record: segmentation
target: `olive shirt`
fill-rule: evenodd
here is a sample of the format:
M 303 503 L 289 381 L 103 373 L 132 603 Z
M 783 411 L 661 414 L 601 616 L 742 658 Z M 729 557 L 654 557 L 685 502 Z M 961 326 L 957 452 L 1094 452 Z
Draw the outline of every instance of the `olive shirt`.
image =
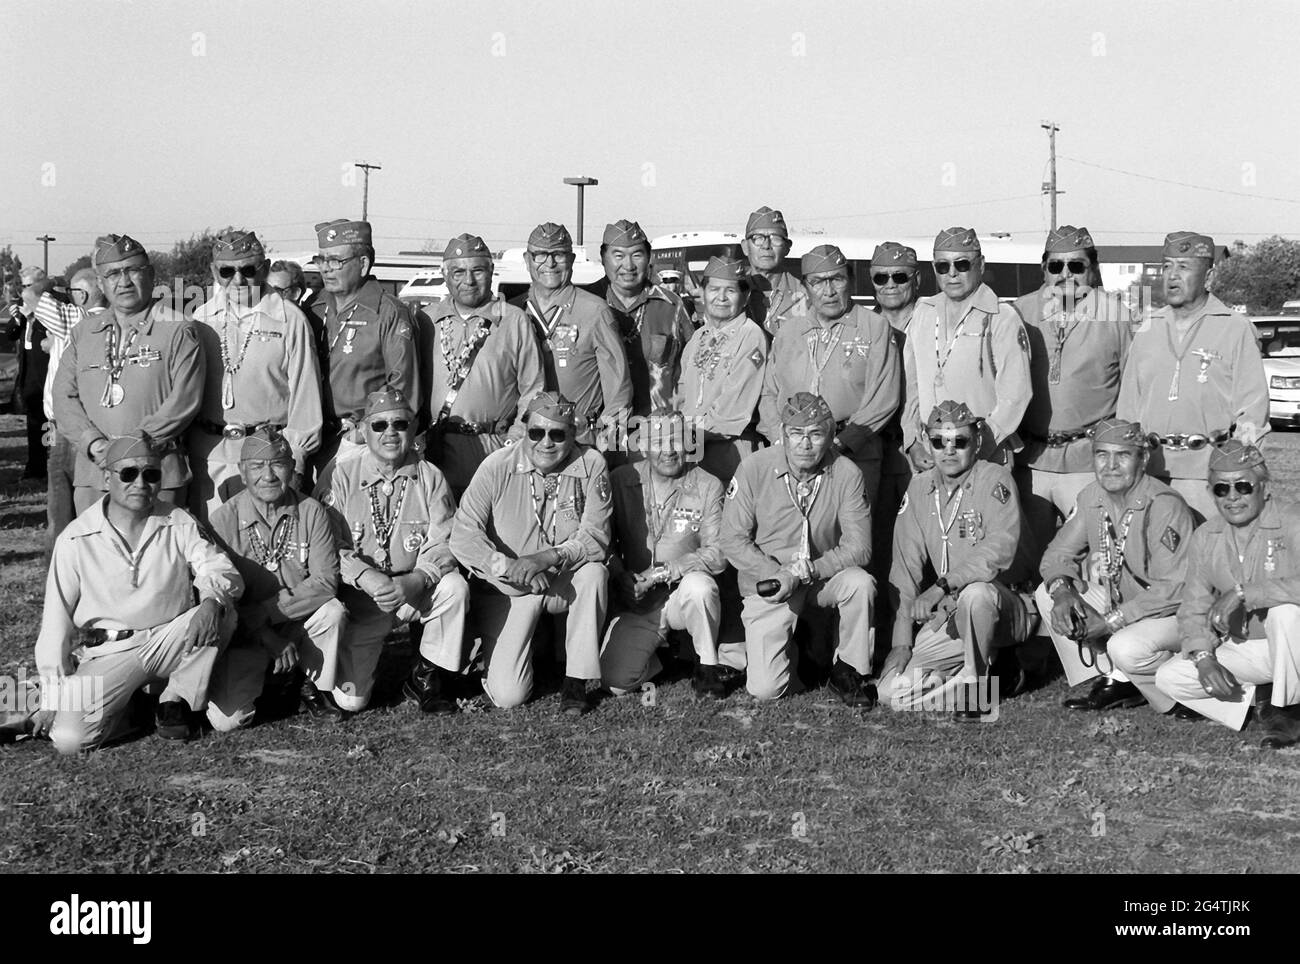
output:
M 647 285 L 630 303 L 624 304 L 606 278 L 597 287 L 597 293 L 603 294 L 624 343 L 632 392 L 632 414 L 646 416 L 657 408 L 669 405 L 679 378 L 682 352 L 695 329 L 681 298 L 656 284 Z

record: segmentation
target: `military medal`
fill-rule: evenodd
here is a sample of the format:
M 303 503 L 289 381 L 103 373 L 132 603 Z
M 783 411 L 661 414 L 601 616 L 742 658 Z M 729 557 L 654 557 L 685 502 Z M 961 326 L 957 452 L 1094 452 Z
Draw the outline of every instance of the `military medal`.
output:
M 697 394 L 696 407 L 702 407 L 704 403 L 705 383 L 713 380 L 722 357 L 722 351 L 731 334 L 730 330 L 707 329 L 703 331 L 693 359 L 695 367 L 699 370 L 701 378 Z
M 291 545 L 290 536 L 291 520 L 288 515 L 283 515 L 276 522 L 272 530 L 270 546 L 263 541 L 255 525 L 249 528 L 249 540 L 257 554 L 259 563 L 269 571 L 278 573 L 282 560 L 287 554 Z M 305 543 L 300 549 L 300 554 L 305 557 Z M 295 520 L 293 527 L 295 537 L 297 526 Z
M 413 531 L 406 536 L 403 541 L 403 547 L 409 552 L 413 553 L 419 550 L 423 540 L 423 537 L 421 533 Z
M 345 343 L 342 350 L 344 354 L 349 354 L 353 352 L 354 348 L 353 342 L 355 335 L 356 328 L 349 326 L 347 332 Z
M 110 323 L 106 331 L 105 353 L 107 376 L 100 402 L 101 406 L 107 408 L 115 407 L 123 402 L 125 395 L 124 388 L 119 384 L 119 379 L 125 365 L 128 353 L 138 334 L 139 330 L 133 326 L 119 353 L 119 329 L 116 323 Z
M 377 547 L 377 562 L 379 567 L 388 573 L 391 568 L 391 556 L 390 545 L 392 535 L 400 518 L 406 495 L 409 480 L 407 476 L 398 476 L 397 503 L 391 514 L 381 507 L 379 493 L 381 486 L 371 486 L 369 491 L 371 516 Z M 385 479 L 385 484 L 392 490 L 392 482 Z
M 831 329 L 822 329 L 819 333 L 810 329 L 807 346 L 810 366 L 812 370 L 812 382 L 811 393 L 820 394 L 821 388 L 822 373 L 835 351 L 842 337 L 842 328 L 841 324 L 835 324 Z M 818 343 L 828 345 L 825 356 L 819 361 Z M 846 346 L 850 351 L 852 346 Z
M 1269 538 L 1267 542 L 1266 549 L 1266 556 L 1263 567 L 1265 571 L 1271 573 L 1275 572 L 1277 566 L 1275 558 L 1275 551 L 1282 549 L 1282 540 Z
M 1208 382 L 1208 371 L 1211 361 L 1222 357 L 1219 353 L 1206 349 L 1197 349 L 1191 353 L 1201 358 L 1199 370 L 1197 376 L 1197 382 L 1203 384 Z
M 1166 328 L 1166 335 L 1169 348 L 1175 360 L 1175 366 L 1167 397 L 1167 401 L 1178 401 L 1179 393 L 1181 373 L 1181 363 L 1187 352 L 1185 348 L 1180 352 L 1174 344 L 1174 326 L 1171 321 Z M 1180 342 L 1186 346 L 1194 339 L 1206 316 L 1202 315 L 1196 322 Z M 1208 355 L 1214 355 L 1201 350 L 1192 353 L 1199 355 L 1202 359 L 1202 369 L 1198 376 L 1197 381 L 1203 383 L 1208 380 L 1205 373 L 1208 368 Z
M 123 402 L 125 395 L 122 385 L 114 381 L 107 388 L 108 399 L 104 407 L 115 407 Z

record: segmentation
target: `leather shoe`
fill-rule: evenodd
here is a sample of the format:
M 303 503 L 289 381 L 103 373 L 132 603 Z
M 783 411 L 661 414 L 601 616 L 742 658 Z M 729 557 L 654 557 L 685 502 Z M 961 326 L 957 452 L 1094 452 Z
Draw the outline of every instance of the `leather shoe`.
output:
M 1198 722 L 1206 718 L 1194 710 L 1181 703 L 1176 703 L 1173 707 L 1164 714 L 1174 719 L 1187 722 Z
M 876 686 L 855 669 L 838 658 L 832 668 L 829 680 L 829 687 L 847 706 L 869 710 L 875 707 L 878 697 Z
M 586 681 L 566 676 L 562 686 L 560 710 L 563 715 L 575 717 L 579 717 L 589 712 L 593 708 L 587 693 Z
M 189 740 L 194 736 L 193 713 L 188 703 L 184 699 L 158 703 L 155 717 L 155 726 L 157 735 L 162 738 L 176 740 Z
M 457 712 L 457 703 L 445 693 L 449 687 L 444 685 L 444 670 L 421 656 L 403 686 L 404 695 L 418 704 L 422 712 L 441 715 L 453 714 Z
M 299 691 L 299 711 L 304 712 L 315 718 L 326 719 L 335 722 L 340 722 L 346 717 L 346 713 L 337 705 L 330 692 L 319 690 L 311 680 L 304 680 Z
M 1262 749 L 1279 749 L 1294 745 L 1300 741 L 1300 707 L 1277 707 L 1265 702 L 1258 707 L 1258 718 L 1263 727 L 1263 731 L 1259 744 Z
M 1064 701 L 1063 705 L 1066 709 L 1085 711 L 1102 711 L 1114 708 L 1131 708 L 1143 705 L 1148 701 L 1133 683 L 1113 681 L 1106 677 L 1100 677 L 1085 696 L 1071 698 Z
M 696 666 L 692 680 L 692 688 L 696 696 L 705 699 L 721 700 L 727 696 L 727 687 L 720 677 L 718 666 L 700 664 Z

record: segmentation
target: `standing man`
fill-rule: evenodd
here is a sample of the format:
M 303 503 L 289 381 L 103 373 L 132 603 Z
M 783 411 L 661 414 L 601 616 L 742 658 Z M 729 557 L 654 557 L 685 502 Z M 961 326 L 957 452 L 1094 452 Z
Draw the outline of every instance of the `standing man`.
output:
M 14 395 L 26 417 L 27 443 L 27 460 L 21 479 L 46 481 L 47 473 L 47 453 L 43 441 L 44 412 L 41 404 L 50 358 L 42 344 L 46 337 L 46 330 L 37 313 L 38 304 L 51 285 L 43 269 L 29 266 L 20 272 L 22 303 L 10 305 L 11 319 L 7 328 L 8 338 L 15 343 L 18 363 Z
M 564 715 L 581 716 L 591 709 L 586 683 L 600 676 L 600 635 L 607 609 L 608 571 L 605 564 L 610 542 L 611 491 L 605 460 L 598 452 L 575 443 L 575 404 L 549 390 L 529 400 L 526 436 L 520 443 L 487 456 L 465 493 L 452 528 L 451 545 L 456 558 L 478 579 L 474 600 L 487 664 L 484 689 L 495 706 L 510 709 L 527 701 L 533 689 L 532 638 L 541 614 L 569 614 L 565 638 L 566 666 L 560 708 Z
M 57 372 L 54 403 L 57 424 L 77 446 L 74 501 L 78 514 L 102 497 L 105 490 L 104 455 L 112 439 L 130 434 L 146 434 L 161 454 L 162 482 L 156 497 L 165 502 L 183 504 L 191 473 L 180 442 L 199 408 L 204 384 L 203 355 L 194 323 L 156 299 L 154 293 L 154 272 L 144 248 L 131 237 L 111 234 L 97 239 L 91 261 L 110 308 L 74 328 Z
M 213 243 L 212 266 L 213 296 L 195 311 L 195 321 L 205 357 L 206 373 L 202 407 L 190 434 L 190 453 L 195 479 L 190 502 L 199 518 L 207 518 L 228 496 L 229 484 L 241 478 L 242 441 L 266 423 L 280 427 L 294 457 L 296 477 L 306 478 L 308 457 L 320 447 L 322 414 L 319 370 L 308 320 L 299 309 L 267 284 L 269 262 L 255 233 L 233 230 L 220 233 Z
M 1280 748 L 1300 743 L 1300 507 L 1271 498 L 1269 470 L 1259 450 L 1233 439 L 1210 454 L 1209 488 L 1218 512 L 1192 536 L 1185 589 L 1178 615 L 1183 657 L 1166 661 L 1155 675 L 1161 693 L 1235 730 L 1243 727 L 1256 685 L 1271 684 L 1271 695 L 1257 706 L 1262 748 Z
M 482 238 L 465 233 L 451 240 L 444 251 L 443 270 L 450 296 L 430 308 L 436 341 L 429 361 L 431 368 L 429 408 L 433 416 L 425 456 L 443 470 L 454 495 L 459 499 L 485 456 L 523 435 L 523 413 L 528 400 L 543 388 L 543 371 L 540 350 L 525 312 L 492 293 L 493 260 L 489 249 Z
M 642 427 L 638 437 L 647 459 L 617 468 L 610 474 L 613 497 L 613 543 L 610 555 L 610 575 L 615 591 L 615 607 L 601 656 L 602 681 L 617 694 L 633 691 L 661 671 L 654 651 L 664 643 L 670 630 L 688 630 L 698 658 L 691 686 L 699 697 L 724 698 L 732 674 L 718 665 L 718 637 L 721 607 L 717 577 L 727 565 L 719 544 L 723 489 L 716 478 L 685 459 L 686 422 L 680 412 L 661 408 Z
M 720 545 L 740 577 L 748 691 L 760 700 L 778 699 L 791 691 L 797 655 L 792 646 L 795 627 L 806 606 L 839 609 L 839 635 L 829 685 L 846 705 L 870 709 L 876 704 L 876 688 L 869 683 L 875 638 L 871 612 L 876 585 L 864 568 L 870 560 L 871 520 L 860 470 L 849 459 L 834 452 L 835 420 L 824 398 L 799 391 L 782 408 L 783 444 L 762 450 L 744 461 L 727 489 Z
M 1097 679 L 1088 694 L 1065 700 L 1068 709 L 1099 711 L 1115 707 L 1133 707 L 1148 701 L 1158 712 L 1178 711 L 1155 686 L 1155 669 L 1181 647 L 1176 616 L 1181 598 L 1194 520 L 1181 495 L 1145 473 L 1149 448 L 1141 425 L 1107 418 L 1096 425 L 1091 441 L 1095 479 L 1081 491 L 1066 521 L 1046 549 L 1041 566 L 1044 581 L 1036 593 L 1037 607 L 1051 636 L 1070 686 Z
M 1190 232 L 1174 232 L 1165 238 L 1163 280 L 1166 307 L 1155 310 L 1134 339 L 1121 384 L 1117 413 L 1122 418 L 1141 422 L 1155 444 L 1149 471 L 1168 482 L 1204 520 L 1214 518 L 1217 510 L 1204 485 L 1211 449 L 1232 437 L 1252 446 L 1268 432 L 1269 390 L 1252 323 L 1246 317 L 1228 308 L 1208 290 L 1213 278 L 1215 246 L 1211 237 Z
M 779 414 L 785 401 L 803 389 L 822 397 L 830 407 L 835 423 L 834 449 L 853 460 L 863 475 L 867 503 L 874 505 L 881 475 L 883 446 L 880 434 L 898 407 L 901 393 L 901 370 L 897 346 L 889 323 L 880 315 L 852 303 L 848 263 L 838 247 L 821 244 L 802 257 L 801 264 L 808 311 L 783 323 L 773 338 L 767 360 L 759 409 L 759 430 L 774 445 L 782 444 L 784 433 Z
M 694 332 L 684 351 L 678 394 L 681 410 L 688 420 L 694 437 L 704 439 L 702 467 L 727 485 L 741 460 L 758 447 L 759 439 L 753 425 L 763 386 L 767 341 L 761 328 L 744 314 L 751 288 L 744 261 L 711 257 L 703 276 L 704 325 Z
M 309 310 L 322 321 L 322 340 L 317 349 L 324 382 L 322 443 L 313 461 L 318 476 L 335 456 L 343 460 L 359 456 L 366 446 L 361 423 L 370 393 L 393 389 L 407 398 L 420 398 L 416 323 L 403 303 L 384 292 L 370 273 L 376 256 L 369 222 L 338 219 L 315 225 L 320 253 L 314 260 L 325 284 Z
M 1055 534 L 1058 521 L 1070 513 L 1080 492 L 1094 480 L 1091 431 L 1101 420 L 1114 417 L 1123 368 L 1131 341 L 1131 317 L 1119 296 L 1101 289 L 1096 248 L 1087 229 L 1066 225 L 1049 233 L 1042 260 L 1043 286 L 1017 300 L 1015 306 L 1022 316 L 1031 347 L 1030 360 L 1032 394 L 1019 431 L 1025 446 L 1020 459 L 1030 472 L 1020 477 L 1022 506 L 1038 549 L 1045 548 Z
M 297 462 L 289 440 L 276 430 L 263 428 L 243 439 L 239 466 L 244 488 L 212 512 L 211 525 L 219 544 L 236 566 L 246 587 L 236 610 L 237 620 L 232 645 L 225 650 L 215 669 L 207 718 L 217 730 L 226 731 L 251 723 L 268 668 L 277 679 L 293 681 L 289 688 L 301 708 L 312 715 L 338 721 L 344 716 L 332 699 L 340 638 L 347 613 L 338 598 L 339 561 L 328 513 L 320 503 L 292 489 Z
M 984 427 L 978 457 L 1010 467 L 1021 444 L 1016 432 L 1030 399 L 1029 343 L 1017 309 L 1000 303 L 994 291 L 982 282 L 984 263 L 979 242 L 974 229 L 955 227 L 941 231 L 935 239 L 933 263 L 940 291 L 937 295 L 920 298 L 910 326 L 904 353 L 906 404 L 902 427 L 909 457 L 918 472 L 927 471 L 935 464 L 925 436 L 924 415 L 945 399 L 965 403 Z
M 528 313 L 541 349 L 546 389 L 570 398 L 576 406 L 578 442 L 584 445 L 595 445 L 597 436 L 619 423 L 633 403 L 626 351 L 611 310 L 600 298 L 571 284 L 574 256 L 572 240 L 566 227 L 549 222 L 537 226 L 528 238 L 526 260 L 532 282 L 528 292 L 512 302 Z
M 747 260 L 753 293 L 747 304 L 748 314 L 771 339 L 786 319 L 802 314 L 806 307 L 806 295 L 798 277 L 784 269 L 784 260 L 792 247 L 785 219 L 780 211 L 763 206 L 750 215 L 747 221 L 742 248 Z
M 345 712 L 359 712 L 368 705 L 384 640 L 396 625 L 420 620 L 424 625 L 416 664 L 402 691 L 426 713 L 454 714 L 457 705 L 448 693 L 450 678 L 461 666 L 468 587 L 447 544 L 455 505 L 443 474 L 412 448 L 416 432 L 414 409 L 403 393 L 390 388 L 370 395 L 361 427 L 367 445 L 363 455 L 336 464 L 327 488 L 318 485 L 317 498 L 331 509 L 343 585 L 339 595 L 349 614 L 340 647 L 333 701 Z

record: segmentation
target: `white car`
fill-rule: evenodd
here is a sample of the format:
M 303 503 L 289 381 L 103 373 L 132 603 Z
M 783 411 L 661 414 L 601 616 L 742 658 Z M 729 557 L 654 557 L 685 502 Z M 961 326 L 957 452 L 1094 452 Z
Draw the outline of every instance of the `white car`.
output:
M 1260 345 L 1266 377 L 1268 381 L 1270 401 L 1269 419 L 1275 428 L 1300 426 L 1300 317 L 1289 315 L 1252 318 Z

